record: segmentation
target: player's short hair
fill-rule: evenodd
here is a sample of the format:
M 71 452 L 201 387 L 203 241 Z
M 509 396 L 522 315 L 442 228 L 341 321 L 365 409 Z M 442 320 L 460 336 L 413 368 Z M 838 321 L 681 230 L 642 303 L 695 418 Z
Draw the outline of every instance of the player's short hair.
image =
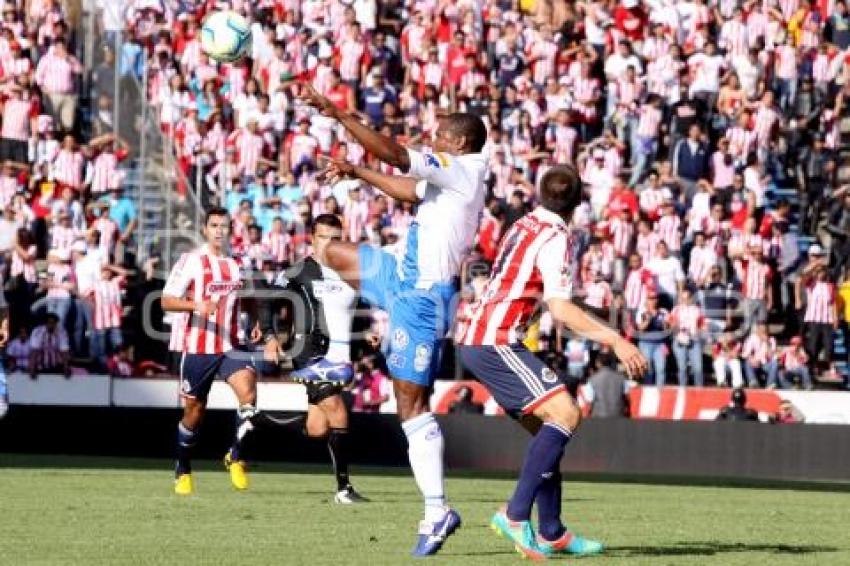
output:
M 342 230 L 343 226 L 341 221 L 337 215 L 331 214 L 321 214 L 315 218 L 312 227 L 312 232 L 315 233 L 317 225 L 322 225 L 337 229 Z
M 472 153 L 476 153 L 480 152 L 486 143 L 487 131 L 483 121 L 476 115 L 469 113 L 452 113 L 447 116 L 445 124 L 455 135 L 465 136 L 467 141 L 467 147 Z
M 576 169 L 569 165 L 555 165 L 543 175 L 540 185 L 540 203 L 546 209 L 561 215 L 570 213 L 581 203 L 582 191 L 582 184 Z
M 228 216 L 229 214 L 228 210 L 223 207 L 215 206 L 208 209 L 205 214 L 204 221 L 204 227 L 209 223 L 209 221 L 212 217 L 223 216 Z

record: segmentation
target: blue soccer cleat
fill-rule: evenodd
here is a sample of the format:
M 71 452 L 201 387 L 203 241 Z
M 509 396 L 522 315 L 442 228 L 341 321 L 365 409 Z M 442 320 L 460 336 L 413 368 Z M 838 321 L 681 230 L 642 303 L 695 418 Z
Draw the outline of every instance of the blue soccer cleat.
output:
M 554 541 L 548 541 L 539 536 L 537 540 L 537 546 L 542 552 L 548 556 L 560 554 L 567 554 L 577 556 L 588 556 L 600 554 L 605 550 L 602 543 L 582 537 L 571 532 L 567 531 L 561 537 Z
M 329 361 L 324 358 L 319 358 L 304 368 L 290 372 L 290 378 L 294 381 L 300 383 L 312 383 L 316 384 L 327 383 L 343 386 L 351 382 L 353 378 L 353 370 L 350 364 L 346 363 L 334 363 Z
M 428 556 L 436 554 L 441 548 L 447 538 L 455 532 L 460 527 L 462 522 L 459 514 L 454 510 L 449 508 L 442 519 L 433 523 L 425 521 L 420 521 L 419 533 L 416 545 L 411 553 L 414 556 Z

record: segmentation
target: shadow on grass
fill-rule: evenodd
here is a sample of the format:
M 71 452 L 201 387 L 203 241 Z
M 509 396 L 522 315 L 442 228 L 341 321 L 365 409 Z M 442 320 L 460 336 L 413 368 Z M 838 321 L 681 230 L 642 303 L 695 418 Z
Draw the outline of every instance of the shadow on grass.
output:
M 643 556 L 713 556 L 718 554 L 756 552 L 784 555 L 804 555 L 808 554 L 837 552 L 839 549 L 835 547 L 819 545 L 800 545 L 756 543 L 725 543 L 713 541 L 693 542 L 678 542 L 670 545 L 646 546 L 634 546 L 608 547 L 604 553 L 608 556 L 625 558 Z

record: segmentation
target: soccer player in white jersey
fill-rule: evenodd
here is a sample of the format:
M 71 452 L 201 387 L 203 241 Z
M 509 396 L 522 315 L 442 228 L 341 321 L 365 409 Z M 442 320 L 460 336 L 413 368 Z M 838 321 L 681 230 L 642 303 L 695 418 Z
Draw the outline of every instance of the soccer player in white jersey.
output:
M 568 530 L 561 521 L 561 487 L 560 462 L 565 448 L 581 421 L 580 409 L 556 374 L 522 344 L 523 336 L 542 300 L 555 320 L 584 338 L 595 340 L 610 347 L 633 378 L 647 370 L 647 362 L 636 347 L 616 332 L 575 305 L 571 299 L 577 272 L 575 253 L 576 241 L 569 223 L 574 210 L 581 200 L 581 180 L 573 167 L 557 164 L 543 175 L 540 186 L 540 205 L 515 223 L 505 235 L 493 266 L 490 279 L 476 304 L 464 334 L 458 338 L 458 353 L 461 361 L 489 390 L 497 402 L 533 435 L 515 490 L 507 505 L 493 516 L 491 526 L 501 535 L 508 539 L 522 556 L 538 560 L 560 553 L 584 555 L 602 552 L 602 544 L 581 537 Z M 537 503 L 539 538 L 530 521 L 531 508 Z
M 356 115 L 338 108 L 308 85 L 302 85 L 302 99 L 339 122 L 368 152 L 402 172 L 402 176 L 388 175 L 340 161 L 332 161 L 326 172 L 330 180 L 343 177 L 359 178 L 397 200 L 418 204 L 416 217 L 409 229 L 402 260 L 372 246 L 335 241 L 328 245 L 321 262 L 339 273 L 369 301 L 390 314 L 390 337 L 387 364 L 393 378 L 398 414 L 408 441 L 408 455 L 417 484 L 425 500 L 425 513 L 412 554 L 418 556 L 434 555 L 461 523 L 460 516 L 446 504 L 443 481 L 443 436 L 429 408 L 430 389 L 439 370 L 442 341 L 451 326 L 461 264 L 473 242 L 484 206 L 486 160 L 480 152 L 486 140 L 486 129 L 481 119 L 471 114 L 455 113 L 444 118 L 439 125 L 433 145 L 433 152 L 423 153 L 408 149 L 362 124 Z
M 242 300 L 239 294 L 243 287 L 242 273 L 236 260 L 224 254 L 230 231 L 230 219 L 226 209 L 216 207 L 207 211 L 202 231 L 207 243 L 196 250 L 183 254 L 168 276 L 161 301 L 165 313 L 187 313 L 173 318 L 173 325 L 185 324 L 182 328 L 172 327 L 172 332 L 182 334 L 183 352 L 180 364 L 180 385 L 184 408 L 182 420 L 178 423 L 175 493 L 186 496 L 194 492 L 190 459 L 204 416 L 209 392 L 216 377 L 224 379 L 231 387 L 238 401 L 236 434 L 233 443 L 224 460 L 234 487 L 240 490 L 248 488 L 248 479 L 241 451 L 243 438 L 253 427 L 250 419 L 256 415 L 256 373 L 250 353 L 241 349 L 238 324 Z

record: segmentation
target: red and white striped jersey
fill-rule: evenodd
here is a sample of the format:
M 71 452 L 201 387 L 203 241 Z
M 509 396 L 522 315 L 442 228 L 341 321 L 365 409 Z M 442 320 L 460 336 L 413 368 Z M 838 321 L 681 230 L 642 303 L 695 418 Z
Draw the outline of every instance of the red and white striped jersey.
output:
M 749 40 L 747 27 L 744 23 L 731 20 L 723 24 L 720 34 L 720 46 L 726 49 L 729 54 L 733 57 L 747 56 L 749 47 Z
M 639 116 L 637 130 L 637 135 L 646 138 L 656 138 L 659 132 L 659 128 L 662 120 L 662 113 L 660 109 L 650 105 L 641 105 L 639 112 Z
M 766 147 L 771 140 L 775 126 L 779 120 L 779 115 L 774 108 L 768 107 L 761 103 L 754 116 L 754 129 L 756 136 L 757 143 L 762 147 Z
M 780 10 L 785 21 L 789 21 L 798 9 L 799 7 L 799 0 L 779 0 L 778 2 Z
M 0 209 L 4 209 L 9 206 L 18 190 L 18 183 L 16 178 L 4 175 L 0 177 Z
M 40 354 L 40 367 L 35 369 L 47 369 L 54 368 L 60 365 L 62 354 L 70 351 L 69 339 L 66 330 L 59 325 L 50 333 L 45 324 L 35 328 L 31 334 L 29 344 L 31 352 L 35 352 Z
M 629 112 L 633 111 L 643 91 L 643 85 L 638 81 L 630 82 L 623 78 L 614 83 L 617 93 L 617 103 L 619 108 Z
M 555 43 L 541 39 L 533 43 L 528 49 L 530 58 L 534 60 L 532 64 L 533 68 L 533 81 L 539 85 L 543 85 L 549 77 L 553 76 L 555 68 L 555 61 L 558 51 L 558 47 Z
M 192 312 L 185 324 L 183 351 L 192 354 L 221 354 L 229 351 L 239 344 L 239 302 L 237 294 L 243 287 L 242 275 L 238 262 L 230 257 L 213 255 L 206 245 L 195 251 L 184 254 L 172 269 L 163 291 L 164 295 L 187 299 L 199 303 L 211 301 L 217 303 L 217 309 L 206 318 Z M 174 318 L 171 331 L 174 332 Z
M 47 290 L 47 298 L 70 298 L 70 291 L 64 285 L 73 281 L 74 276 L 73 271 L 67 263 L 51 263 L 47 268 L 47 275 L 49 282 L 54 285 Z
M 694 247 L 691 252 L 688 270 L 688 277 L 700 287 L 707 279 L 711 268 L 718 265 L 718 258 L 716 252 L 709 244 L 704 247 Z
M 35 75 L 36 82 L 47 94 L 69 94 L 74 91 L 75 83 L 75 75 L 81 73 L 83 69 L 79 61 L 69 54 L 65 59 L 54 54 L 52 50 L 39 59 Z
M 293 167 L 306 159 L 314 160 L 319 143 L 313 135 L 296 133 L 291 139 L 290 152 L 290 163 Z
M 247 130 L 242 130 L 238 135 L 235 142 L 238 158 L 237 166 L 242 173 L 247 176 L 256 176 L 260 158 L 262 157 L 264 142 L 263 137 L 257 134 L 253 134 Z
M 798 73 L 797 50 L 794 46 L 788 45 L 781 45 L 774 51 L 776 60 L 775 63 L 775 71 L 776 77 L 780 79 L 791 80 L 796 79 Z
M 682 225 L 681 220 L 677 214 L 669 214 L 661 217 L 656 224 L 656 230 L 661 240 L 665 242 L 671 252 L 678 252 L 681 248 L 682 235 L 681 232 Z
M 613 246 L 616 256 L 622 258 L 627 257 L 631 250 L 631 245 L 634 238 L 635 230 L 633 223 L 618 216 L 610 220 L 609 225 L 609 229 L 613 238 Z
M 664 198 L 664 193 L 662 189 L 658 188 L 645 188 L 639 195 L 639 205 L 641 210 L 652 220 L 657 219 L 659 210 Z
M 290 260 L 291 253 L 291 238 L 289 234 L 285 233 L 269 232 L 265 237 L 265 245 L 276 263 L 282 263 Z
M 766 300 L 766 296 L 769 289 L 772 272 L 771 268 L 767 264 L 751 260 L 741 260 L 741 270 L 742 292 L 745 298 L 755 300 Z
M 584 286 L 585 300 L 585 304 L 591 307 L 599 309 L 609 308 L 613 300 L 613 296 L 610 285 L 605 280 L 600 281 L 590 281 Z
M 107 217 L 98 217 L 92 224 L 92 228 L 93 228 L 99 231 L 100 235 L 99 247 L 107 257 L 111 257 L 118 234 L 118 226 L 114 221 Z
M 559 124 L 555 124 L 546 130 L 546 143 L 553 147 L 553 162 L 560 164 L 572 164 L 576 141 L 578 136 L 576 130 L 572 127 Z
M 110 182 L 117 170 L 118 159 L 115 153 L 111 152 L 102 152 L 94 161 L 92 165 L 91 192 L 94 194 L 100 194 L 108 191 Z
M 650 61 L 657 59 L 668 52 L 670 48 L 670 42 L 666 37 L 662 38 L 653 37 L 646 39 L 643 43 L 642 54 L 644 58 Z
M 74 242 L 82 236 L 74 227 L 67 227 L 60 224 L 50 227 L 51 241 L 50 249 L 69 251 L 71 248 Z
M 780 363 L 783 368 L 787 370 L 794 370 L 799 369 L 806 365 L 808 361 L 808 356 L 803 348 L 800 348 L 790 345 L 785 347 L 780 355 Z
M 575 242 L 571 231 L 561 217 L 539 206 L 533 211 L 514 223 L 503 239 L 488 282 L 480 298 L 476 303 L 470 323 L 460 342 L 466 345 L 508 345 L 520 341 L 524 330 L 541 299 L 571 299 L 575 276 Z
M 31 259 L 27 261 L 24 260 L 17 250 L 13 250 L 10 271 L 10 277 L 22 276 L 28 283 L 35 283 L 37 279 L 37 274 L 35 264 L 35 257 L 37 250 L 36 245 L 32 245 L 27 248 L 27 253 Z
M 806 15 L 803 20 L 801 28 L 800 40 L 798 48 L 801 47 L 807 50 L 817 49 L 823 39 L 822 35 L 823 19 L 819 11 L 814 10 L 810 10 Z
M 671 311 L 669 320 L 670 324 L 677 327 L 680 331 L 684 331 L 693 337 L 697 336 L 703 326 L 704 320 L 702 309 L 697 305 L 693 304 L 689 305 L 677 304 Z
M 831 324 L 835 321 L 835 285 L 827 281 L 812 281 L 806 287 L 806 310 L 804 316 L 804 322 Z
M 654 288 L 654 276 L 647 268 L 640 268 L 630 271 L 626 279 L 624 291 L 625 304 L 628 309 L 639 310 L 645 307 L 645 303 L 648 292 Z
M 762 337 L 753 331 L 748 337 L 743 344 L 742 355 L 745 359 L 752 360 L 761 365 L 768 363 L 776 354 L 776 340 L 772 337 Z
M 355 39 L 349 39 L 342 42 L 339 46 L 339 70 L 340 78 L 344 81 L 357 81 L 360 79 L 361 67 L 366 51 L 365 47 L 362 41 Z
M 109 280 L 99 279 L 95 282 L 90 291 L 93 299 L 93 325 L 95 330 L 104 330 L 121 327 L 122 309 L 121 284 L 120 278 L 113 278 Z
M 813 62 L 812 73 L 814 79 L 816 83 L 824 83 L 832 80 L 831 64 L 832 62 L 830 57 L 825 53 L 819 53 L 815 57 Z
M 30 136 L 30 126 L 33 115 L 33 103 L 28 100 L 21 100 L 13 98 L 6 101 L 3 106 L 2 123 L 2 130 L 0 130 L 0 137 L 20 141 L 27 141 Z
M 638 234 L 636 244 L 636 251 L 641 257 L 645 266 L 651 259 L 655 257 L 657 250 L 657 245 L 661 240 L 660 236 L 654 232 L 650 232 L 646 234 Z
M 81 188 L 83 181 L 83 175 L 85 159 L 80 151 L 70 151 L 66 149 L 61 149 L 57 154 L 53 161 L 53 171 L 54 177 L 57 181 L 65 184 L 77 190 Z
M 743 159 L 753 150 L 756 139 L 756 134 L 754 131 L 737 126 L 727 129 L 725 136 L 729 141 L 730 154 L 734 157 L 739 159 Z

